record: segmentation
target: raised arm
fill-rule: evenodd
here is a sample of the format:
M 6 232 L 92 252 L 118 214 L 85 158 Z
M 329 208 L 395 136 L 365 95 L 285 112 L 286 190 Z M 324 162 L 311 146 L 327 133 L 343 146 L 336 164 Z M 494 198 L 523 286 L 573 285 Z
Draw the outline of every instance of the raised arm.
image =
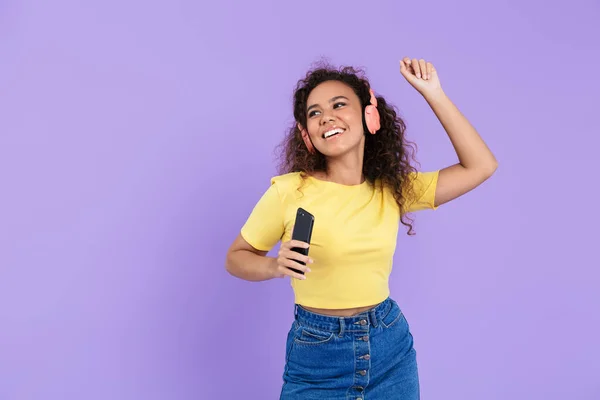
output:
M 459 162 L 440 170 L 435 197 L 436 206 L 446 203 L 470 191 L 480 185 L 494 173 L 498 165 L 495 157 L 476 130 L 446 95 L 441 87 L 437 72 L 432 63 L 421 60 L 405 58 L 400 62 L 401 72 L 410 84 L 421 93 L 439 120 L 448 135 L 457 155 Z

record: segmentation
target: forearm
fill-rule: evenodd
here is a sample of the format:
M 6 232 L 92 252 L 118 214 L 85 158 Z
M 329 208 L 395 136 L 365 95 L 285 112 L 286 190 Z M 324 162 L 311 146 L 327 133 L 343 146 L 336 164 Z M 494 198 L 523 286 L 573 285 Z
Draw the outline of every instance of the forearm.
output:
M 248 250 L 236 250 L 228 254 L 226 261 L 226 270 L 232 275 L 241 279 L 251 281 L 263 281 L 271 279 L 276 276 L 277 264 L 276 259 L 265 255 L 260 255 Z
M 460 163 L 464 168 L 482 171 L 489 171 L 493 172 L 497 166 L 497 161 L 495 157 L 476 130 L 442 90 L 424 97 L 447 133 L 458 157 Z

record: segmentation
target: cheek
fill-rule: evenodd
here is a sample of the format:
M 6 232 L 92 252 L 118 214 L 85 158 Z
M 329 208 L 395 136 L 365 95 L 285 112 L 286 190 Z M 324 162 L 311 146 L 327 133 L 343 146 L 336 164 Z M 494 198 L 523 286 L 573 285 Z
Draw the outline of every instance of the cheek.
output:
M 319 123 L 317 119 L 312 120 L 308 119 L 310 120 L 307 120 L 307 128 L 310 135 L 314 137 L 314 136 L 318 135 L 319 129 Z
M 360 113 L 355 110 L 354 110 L 343 113 L 344 114 L 339 116 L 352 130 L 361 130 L 362 128 L 362 117 Z

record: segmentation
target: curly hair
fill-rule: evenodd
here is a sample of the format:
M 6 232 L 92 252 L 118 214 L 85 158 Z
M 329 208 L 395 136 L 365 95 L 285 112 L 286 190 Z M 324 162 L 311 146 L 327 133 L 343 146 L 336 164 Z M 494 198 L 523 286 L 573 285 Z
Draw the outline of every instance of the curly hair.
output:
M 405 138 L 406 124 L 398 115 L 395 107 L 391 105 L 382 97 L 376 95 L 381 119 L 381 127 L 375 135 L 366 135 L 364 152 L 363 171 L 366 180 L 373 185 L 379 183 L 381 190 L 386 186 L 391 190 L 400 209 L 401 223 L 407 227 L 409 236 L 414 234 L 412 224 L 413 220 L 406 215 L 407 203 L 415 197 L 412 182 L 416 170 L 410 162 L 415 161 L 416 145 Z M 348 66 L 343 66 L 338 69 L 328 65 L 322 65 L 308 71 L 304 79 L 299 80 L 295 88 L 293 112 L 295 120 L 279 147 L 284 149 L 280 153 L 279 173 L 300 172 L 303 178 L 316 171 L 326 171 L 326 158 L 318 151 L 312 154 L 307 149 L 297 125 L 298 122 L 305 127 L 307 120 L 306 110 L 308 96 L 313 89 L 323 82 L 333 80 L 342 82 L 351 87 L 360 100 L 363 112 L 363 130 L 368 133 L 364 117 L 364 109 L 370 102 L 370 85 L 362 70 Z

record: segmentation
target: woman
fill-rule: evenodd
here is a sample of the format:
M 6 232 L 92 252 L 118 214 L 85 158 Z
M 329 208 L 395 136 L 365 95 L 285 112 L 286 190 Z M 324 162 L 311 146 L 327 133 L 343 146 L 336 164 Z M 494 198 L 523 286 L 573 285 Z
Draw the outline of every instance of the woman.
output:
M 231 275 L 254 282 L 289 275 L 295 296 L 295 319 L 287 337 L 286 358 L 281 399 L 419 399 L 419 385 L 415 350 L 407 321 L 398 305 L 389 295 L 388 281 L 400 222 L 413 233 L 407 214 L 418 210 L 435 209 L 475 188 L 491 176 L 497 168 L 497 161 L 477 132 L 447 97 L 442 89 L 436 70 L 432 63 L 407 57 L 400 62 L 400 73 L 425 99 L 445 128 L 460 162 L 437 171 L 419 172 L 411 165 L 412 148 L 405 138 L 405 124 L 383 97 L 375 95 L 367 80 L 352 68 L 336 69 L 325 67 L 311 71 L 298 83 L 294 98 L 295 123 L 284 142 L 285 150 L 282 174 L 271 179 L 271 184 L 255 207 L 227 254 L 226 267 Z M 300 206 L 315 216 L 311 244 L 290 240 L 296 213 Z M 282 241 L 277 257 L 268 257 L 267 252 Z M 310 248 L 308 257 L 291 250 L 295 247 Z

